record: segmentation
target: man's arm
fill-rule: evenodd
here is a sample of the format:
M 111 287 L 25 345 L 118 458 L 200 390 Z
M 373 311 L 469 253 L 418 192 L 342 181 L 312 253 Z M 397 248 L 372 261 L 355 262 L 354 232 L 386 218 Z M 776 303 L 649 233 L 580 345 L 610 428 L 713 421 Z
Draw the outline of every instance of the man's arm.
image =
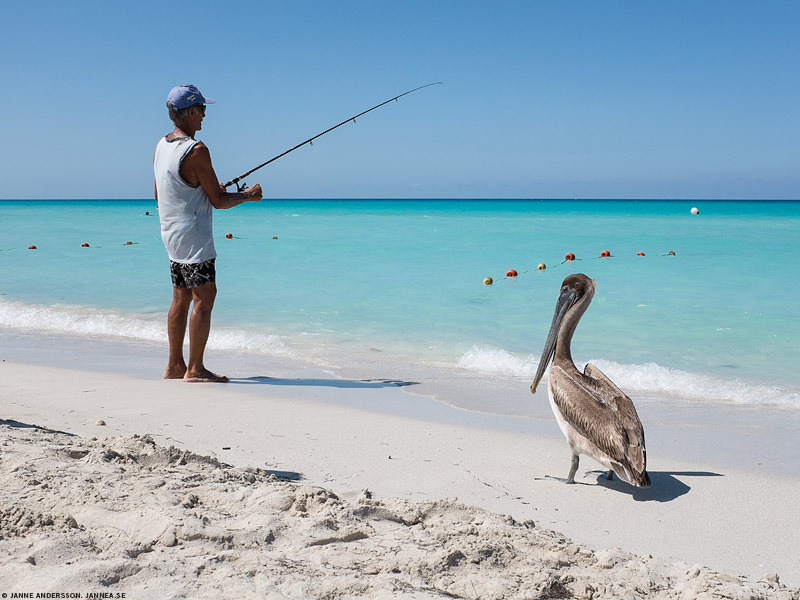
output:
M 184 180 L 193 185 L 200 184 L 208 196 L 213 207 L 219 209 L 228 209 L 248 201 L 259 201 L 262 197 L 262 191 L 259 184 L 247 188 L 241 192 L 230 193 L 225 191 L 220 184 L 213 167 L 209 150 L 202 142 L 198 142 L 184 159 L 180 168 L 180 173 Z

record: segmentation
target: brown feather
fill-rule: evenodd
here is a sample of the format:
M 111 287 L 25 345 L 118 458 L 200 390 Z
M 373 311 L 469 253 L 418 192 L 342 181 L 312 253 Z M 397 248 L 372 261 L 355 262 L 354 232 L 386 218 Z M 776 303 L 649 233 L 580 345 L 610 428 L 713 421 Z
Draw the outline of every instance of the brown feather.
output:
M 579 372 L 569 373 L 560 367 L 552 364 L 550 371 L 551 384 L 555 403 L 567 421 L 584 437 L 590 441 L 611 458 L 617 461 L 626 460 L 622 449 L 628 445 L 628 438 L 624 427 L 606 405 L 602 398 L 594 393 L 591 385 L 586 385 L 585 379 Z
M 629 441 L 629 447 L 626 453 L 633 471 L 640 475 L 646 471 L 646 455 L 644 431 L 632 400 L 621 390 L 598 368 L 591 364 L 587 364 L 584 370 L 584 375 L 591 380 L 600 394 L 607 399 L 609 404 L 614 411 L 620 423 L 625 430 Z
M 584 373 L 554 364 L 550 368 L 550 376 L 553 399 L 560 412 L 573 428 L 608 458 L 618 476 L 629 483 L 642 487 L 649 486 L 649 478 L 646 473 L 646 458 L 643 429 L 631 399 L 593 365 L 588 365 Z

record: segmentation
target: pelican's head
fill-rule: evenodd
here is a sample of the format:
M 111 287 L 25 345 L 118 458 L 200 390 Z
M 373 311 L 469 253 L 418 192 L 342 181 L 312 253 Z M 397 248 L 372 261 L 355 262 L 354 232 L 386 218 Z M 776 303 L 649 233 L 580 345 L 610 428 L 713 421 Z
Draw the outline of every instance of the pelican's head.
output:
M 572 318 L 567 320 L 567 324 L 571 327 L 570 336 L 580 317 L 590 302 L 595 290 L 595 281 L 583 274 L 578 273 L 567 276 L 563 281 L 556 305 L 553 319 L 534 380 L 531 386 L 531 392 L 535 393 L 536 389 L 556 351 L 556 345 L 562 325 L 567 314 L 574 308 L 573 313 L 577 310 L 576 314 L 569 314 Z

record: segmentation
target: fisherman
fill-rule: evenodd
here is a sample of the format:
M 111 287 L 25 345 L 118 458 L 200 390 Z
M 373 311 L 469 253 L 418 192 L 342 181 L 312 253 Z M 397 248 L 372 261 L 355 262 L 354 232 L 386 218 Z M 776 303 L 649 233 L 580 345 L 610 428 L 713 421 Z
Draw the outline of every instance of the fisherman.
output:
M 229 382 L 228 377 L 215 374 L 204 366 L 204 353 L 210 331 L 211 315 L 217 291 L 215 268 L 216 253 L 212 234 L 212 209 L 228 209 L 249 201 L 259 201 L 262 197 L 261 187 L 257 184 L 236 193 L 228 193 L 216 176 L 207 146 L 193 137 L 202 127 L 206 106 L 216 101 L 203 96 L 195 85 L 182 85 L 173 88 L 168 94 L 167 107 L 175 129 L 159 140 L 154 154 L 155 198 L 158 204 L 162 238 L 170 260 L 173 295 L 168 317 L 169 359 L 163 378 L 168 379 L 183 379 L 188 382 Z M 183 352 L 187 323 L 189 328 L 189 361 L 185 362 Z

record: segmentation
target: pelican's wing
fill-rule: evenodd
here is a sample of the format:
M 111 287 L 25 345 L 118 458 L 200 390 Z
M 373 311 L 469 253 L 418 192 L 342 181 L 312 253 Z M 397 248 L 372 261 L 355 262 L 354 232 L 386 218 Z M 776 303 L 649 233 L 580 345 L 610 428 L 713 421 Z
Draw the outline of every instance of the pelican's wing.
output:
M 600 396 L 607 401 L 632 439 L 640 439 L 644 446 L 644 436 L 642 426 L 632 400 L 621 390 L 599 369 L 591 364 L 587 364 L 584 371 L 584 375 L 591 380 L 594 388 Z
M 646 473 L 646 454 L 644 433 L 642 425 L 632 400 L 621 390 L 599 369 L 591 364 L 587 364 L 584 370 L 584 374 L 598 395 L 606 401 L 614 412 L 621 425 L 625 430 L 628 440 L 627 458 L 633 471 L 640 474 Z
M 610 409 L 610 399 L 602 397 L 602 390 L 597 389 L 593 382 L 577 371 L 568 372 L 556 365 L 550 365 L 550 388 L 553 400 L 566 420 L 582 435 L 594 444 L 615 462 L 626 461 L 626 451 L 629 441 L 626 429 L 616 415 L 616 411 Z

